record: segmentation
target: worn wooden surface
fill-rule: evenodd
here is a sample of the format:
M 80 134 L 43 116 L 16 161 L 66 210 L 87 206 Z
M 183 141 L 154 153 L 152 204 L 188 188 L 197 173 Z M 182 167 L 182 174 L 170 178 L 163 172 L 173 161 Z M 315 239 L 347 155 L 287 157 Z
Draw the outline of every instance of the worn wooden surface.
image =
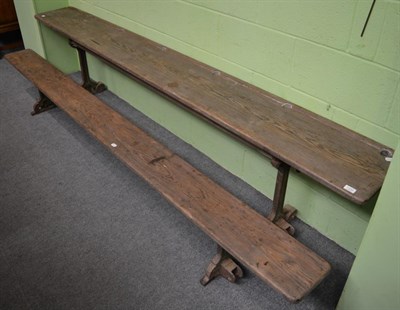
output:
M 361 204 L 368 200 L 380 189 L 389 164 L 380 153 L 384 146 L 319 116 L 249 84 L 145 38 L 79 10 L 69 7 L 37 15 L 36 18 L 45 25 L 82 45 L 85 49 L 98 56 L 135 78 L 149 85 L 210 121 L 220 126 L 259 149 L 279 159 L 345 197 L 356 203 Z M 349 186 L 357 191 L 352 193 L 345 189 Z
M 291 301 L 298 301 L 308 293 L 326 276 L 331 266 L 323 259 L 261 215 L 226 191 L 197 170 L 98 99 L 82 88 L 31 50 L 20 51 L 4 57 L 30 80 L 50 99 L 68 114 L 131 169 L 155 187 L 162 195 L 219 244 L 252 271 Z

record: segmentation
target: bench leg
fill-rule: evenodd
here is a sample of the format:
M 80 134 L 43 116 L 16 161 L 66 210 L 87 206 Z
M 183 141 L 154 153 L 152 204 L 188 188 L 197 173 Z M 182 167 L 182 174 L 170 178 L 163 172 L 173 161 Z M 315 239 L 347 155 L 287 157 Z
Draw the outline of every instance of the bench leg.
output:
M 35 103 L 33 107 L 33 111 L 31 113 L 32 116 L 49 110 L 55 108 L 56 106 L 51 100 L 40 91 L 39 92 L 39 96 L 40 96 L 39 100 Z
M 106 90 L 107 89 L 106 85 L 99 81 L 99 82 L 95 81 L 90 78 L 87 60 L 86 53 L 84 49 L 78 44 L 71 40 L 69 42 L 72 47 L 76 48 L 78 54 L 81 71 L 82 81 L 83 81 L 82 86 L 84 88 L 93 94 L 97 94 L 102 92 Z
M 218 245 L 217 254 L 213 258 L 207 269 L 205 274 L 200 282 L 203 286 L 207 285 L 210 281 L 219 276 L 223 277 L 232 283 L 236 282 L 237 278 L 243 277 L 243 272 L 241 268 L 235 263 L 229 253 L 225 251 L 222 247 Z
M 286 231 L 291 235 L 294 235 L 295 231 L 294 227 L 289 223 L 296 215 L 297 211 L 293 206 L 287 205 L 284 206 L 284 202 L 285 198 L 288 179 L 290 170 L 290 166 L 274 158 L 273 157 L 272 162 L 273 166 L 278 169 L 274 196 L 273 201 L 273 207 L 271 211 L 266 217 L 273 222 L 281 228 Z

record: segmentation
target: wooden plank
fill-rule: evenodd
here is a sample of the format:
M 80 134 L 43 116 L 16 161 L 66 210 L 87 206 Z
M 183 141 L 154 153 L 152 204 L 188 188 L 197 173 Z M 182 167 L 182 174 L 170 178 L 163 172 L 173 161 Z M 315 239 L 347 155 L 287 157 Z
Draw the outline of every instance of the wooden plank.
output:
M 291 301 L 298 301 L 310 292 L 329 272 L 330 266 L 327 262 L 302 244 L 249 207 L 144 132 L 70 79 L 31 50 L 26 50 L 4 56 L 5 58 L 30 80 L 49 98 L 106 147 L 132 170 L 142 177 L 153 186 L 172 204 L 212 238 L 258 276 Z M 116 147 L 111 146 L 115 143 Z
M 135 78 L 156 89 L 170 98 L 261 150 L 283 161 L 355 203 L 362 204 L 368 200 L 380 189 L 389 164 L 380 153 L 385 146 L 341 126 L 258 88 L 159 44 L 75 8 L 69 7 L 37 15 L 36 18 L 45 25 L 80 44 L 87 50 Z M 349 190 L 354 187 L 355 193 Z

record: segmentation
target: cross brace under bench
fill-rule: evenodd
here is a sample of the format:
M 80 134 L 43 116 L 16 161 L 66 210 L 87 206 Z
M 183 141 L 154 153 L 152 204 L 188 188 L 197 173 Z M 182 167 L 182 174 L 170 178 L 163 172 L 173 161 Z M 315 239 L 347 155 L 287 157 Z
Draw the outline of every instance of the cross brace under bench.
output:
M 218 250 L 201 281 L 203 286 L 219 274 L 232 282 L 243 275 L 242 268 L 234 261 L 236 259 L 263 280 L 291 301 L 298 302 L 326 277 L 330 270 L 329 263 L 274 224 L 218 185 L 188 163 L 155 140 L 111 108 L 62 73 L 31 50 L 27 50 L 7 55 L 5 58 L 38 88 L 42 97 L 41 102 L 50 102 L 63 110 L 132 170 L 144 179 L 157 190 L 171 203 L 218 244 Z M 283 179 L 287 176 L 283 170 Z

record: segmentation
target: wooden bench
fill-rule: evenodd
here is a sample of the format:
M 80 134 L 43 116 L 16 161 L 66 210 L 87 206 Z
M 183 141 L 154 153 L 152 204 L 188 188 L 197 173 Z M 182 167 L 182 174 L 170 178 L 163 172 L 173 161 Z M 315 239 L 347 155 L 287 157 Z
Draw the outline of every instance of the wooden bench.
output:
M 283 203 L 289 169 L 293 168 L 308 176 L 342 196 L 357 204 L 363 204 L 376 194 L 381 187 L 389 165 L 388 159 L 394 150 L 263 90 L 148 39 L 75 8 L 69 7 L 36 15 L 37 19 L 43 24 L 69 39 L 72 46 L 77 49 L 81 63 L 81 69 L 86 87 L 92 91 L 105 89 L 103 84 L 90 80 L 85 51 L 89 52 L 115 68 L 166 96 L 176 103 L 224 130 L 272 158 L 281 175 L 277 179 L 280 183 L 274 196 L 282 199 L 274 199 L 276 216 L 270 216 L 271 220 L 278 218 L 282 215 L 280 208 Z
M 172 204 L 214 240 L 219 244 L 218 253 L 213 259 L 201 283 L 205 284 L 219 274 L 234 282 L 237 277 L 242 277 L 242 270 L 230 257 L 229 253 L 253 272 L 292 302 L 298 301 L 311 291 L 329 272 L 330 266 L 327 262 L 270 221 L 236 198 L 193 167 L 73 81 L 30 49 L 7 55 L 6 59 L 13 65 L 40 90 L 41 96 L 49 109 L 54 103 L 63 110 L 130 168 L 153 186 Z
M 290 169 L 294 168 L 337 193 L 358 204 L 363 204 L 379 191 L 388 168 L 391 149 L 258 88 L 159 44 L 75 8 L 65 8 L 40 14 L 35 17 L 43 24 L 65 36 L 78 51 L 84 88 L 94 93 L 104 90 L 105 85 L 90 78 L 85 52 L 93 54 L 108 64 L 147 86 L 263 153 L 278 170 L 272 210 L 267 216 L 269 221 L 255 212 L 128 122 L 94 97 L 78 87 L 34 55 L 16 54 L 8 57 L 9 61 L 38 86 L 41 93 L 41 99 L 34 108 L 34 115 L 57 105 L 62 108 L 106 146 L 133 170 L 144 178 L 220 245 L 217 256 L 213 259 L 202 282 L 206 283 L 219 273 L 232 281 L 243 272 L 229 257 L 229 253 L 290 300 L 299 301 L 326 276 L 329 270 L 329 264 L 302 245 L 284 231 L 294 234 L 294 227 L 288 222 L 295 214 L 295 208 L 283 208 Z M 43 71 L 45 66 L 48 72 L 44 75 L 36 71 Z

